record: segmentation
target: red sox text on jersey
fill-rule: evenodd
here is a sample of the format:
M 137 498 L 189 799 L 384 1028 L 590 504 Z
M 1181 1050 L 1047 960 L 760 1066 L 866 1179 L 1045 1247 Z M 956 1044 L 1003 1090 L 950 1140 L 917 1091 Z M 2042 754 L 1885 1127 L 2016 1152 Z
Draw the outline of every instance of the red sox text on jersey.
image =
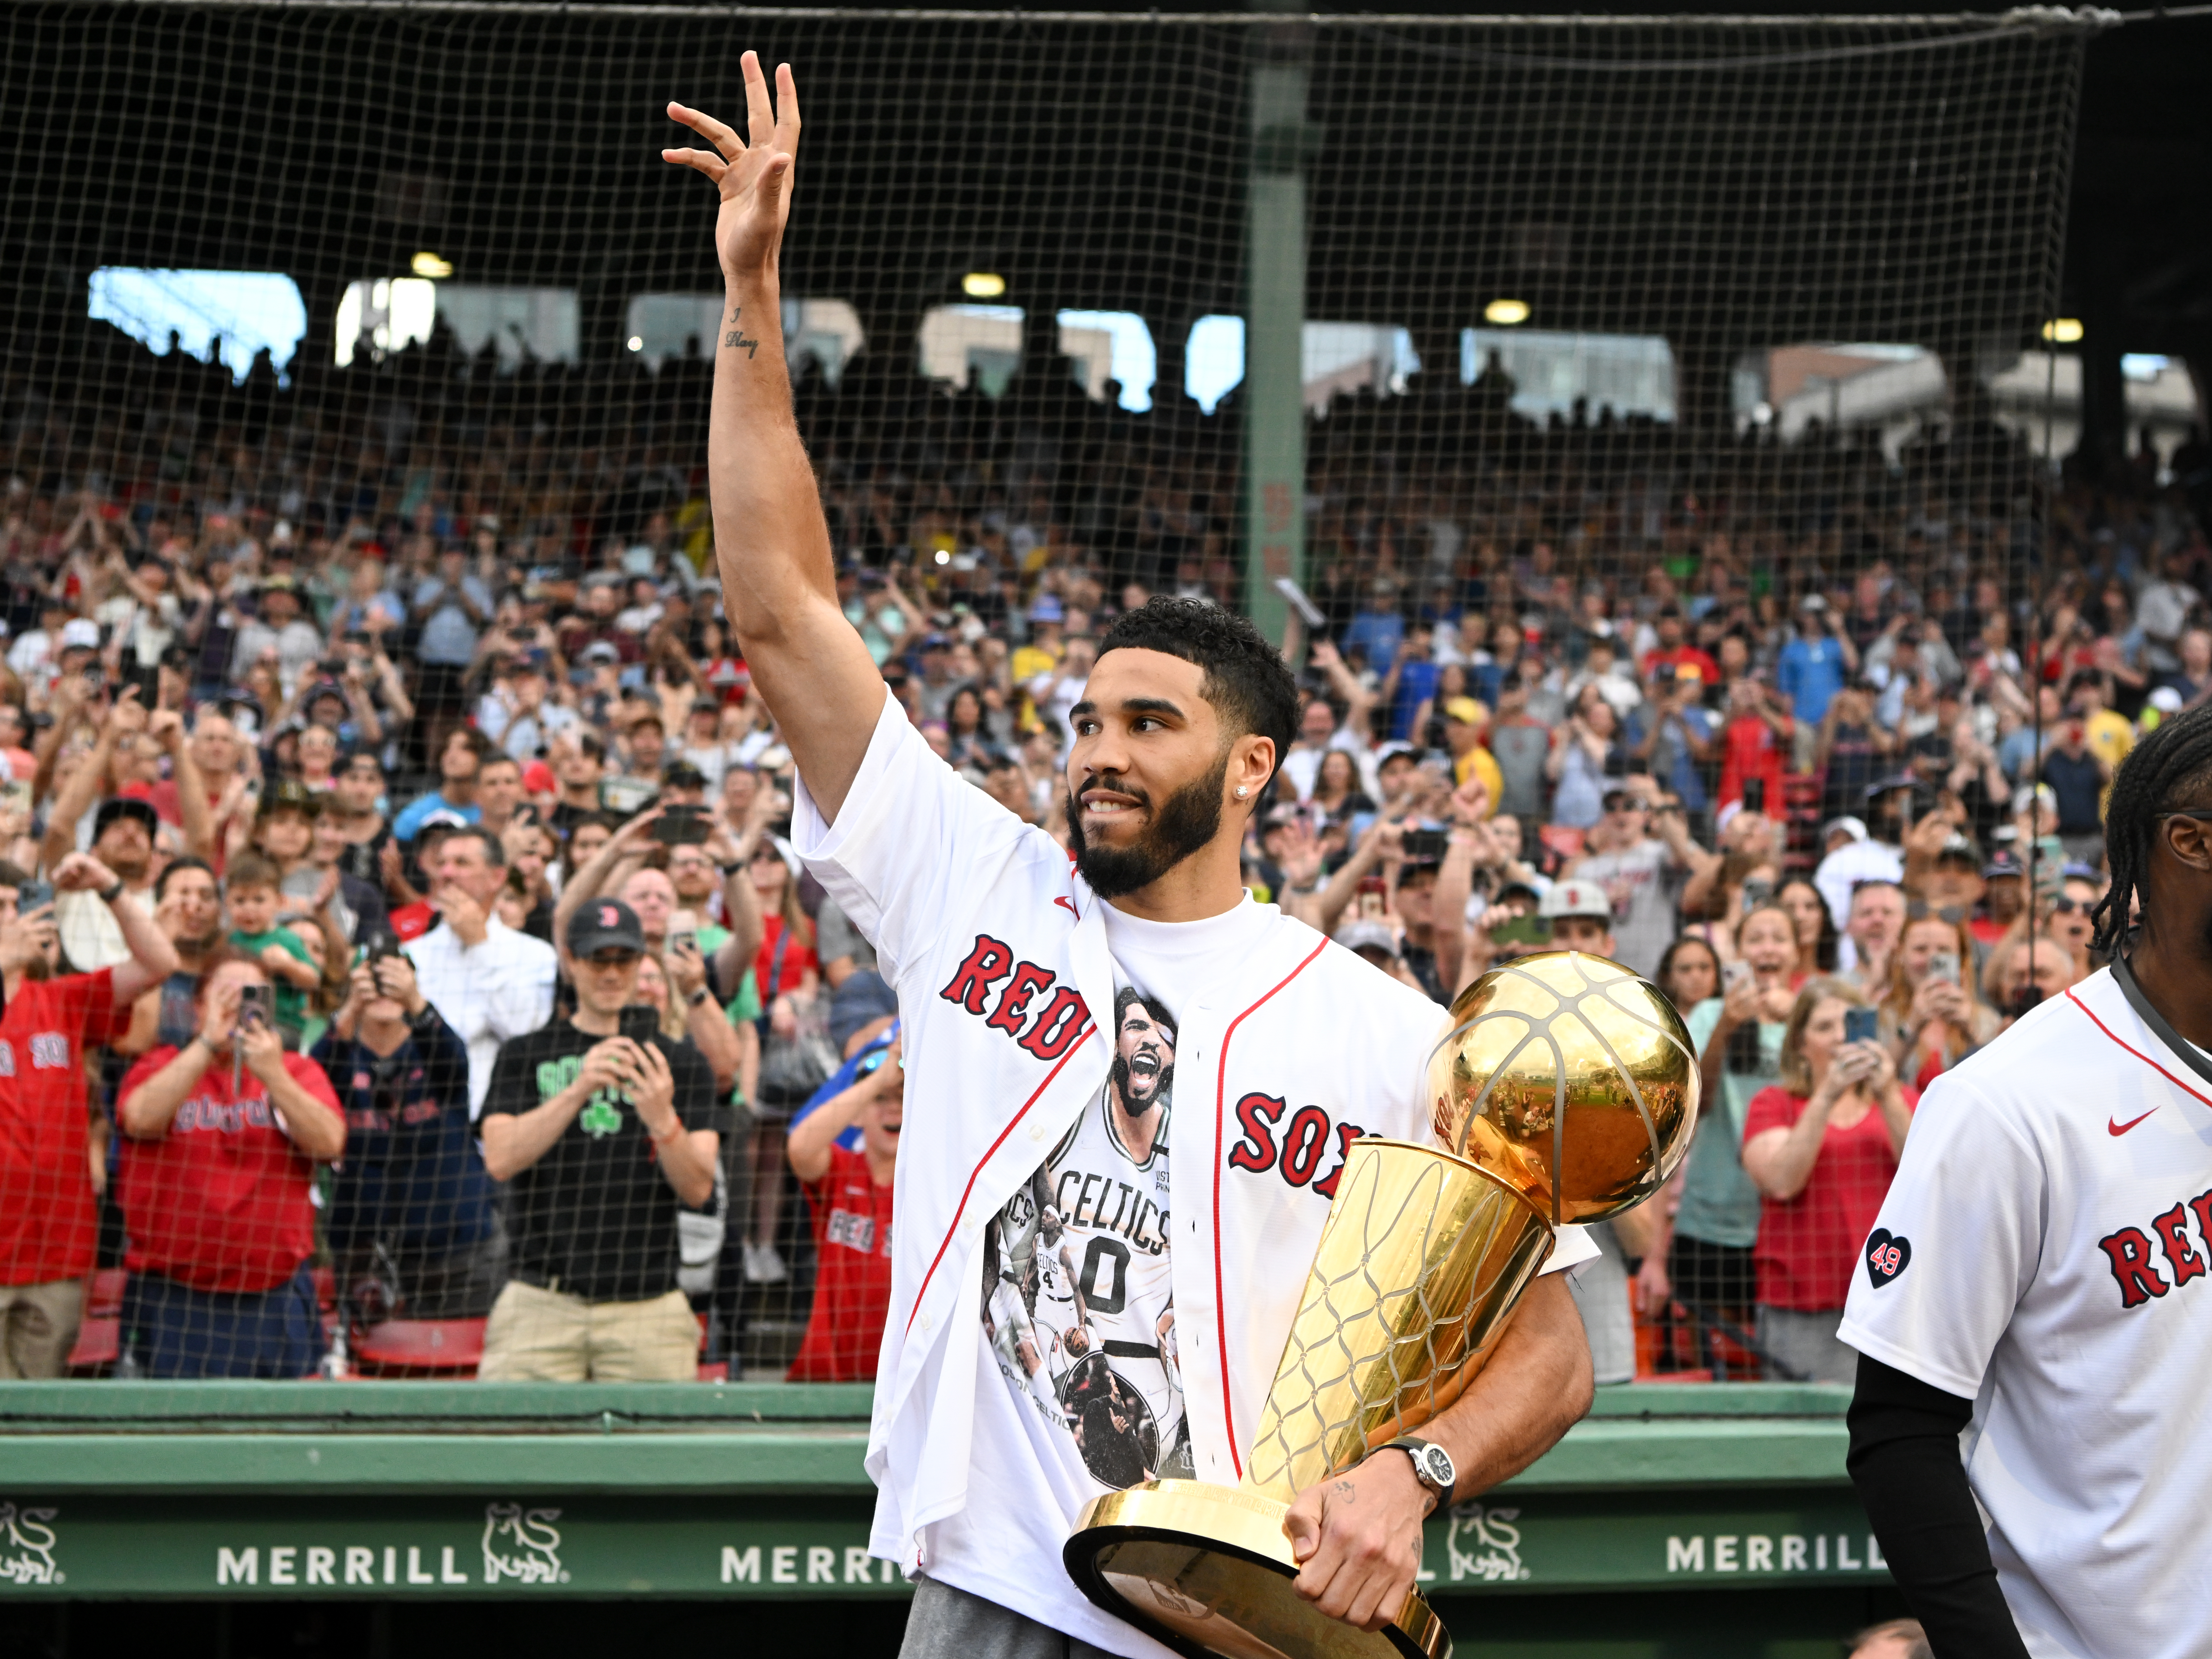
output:
M 1072 986 L 1056 985 L 1053 972 L 1018 958 L 1012 945 L 981 933 L 939 995 L 1003 1032 L 1040 1060 L 1057 1060 L 1088 1027 L 1088 1010 Z M 1243 1136 L 1227 1156 L 1230 1168 L 1258 1174 L 1274 1173 L 1293 1188 L 1308 1188 L 1325 1201 L 1333 1199 L 1346 1149 L 1364 1131 L 1356 1124 L 1334 1122 L 1322 1107 L 1305 1103 L 1291 1113 L 1284 1097 L 1248 1091 L 1234 1109 Z M 1041 1004 L 1036 1000 L 1048 989 L 1053 994 Z

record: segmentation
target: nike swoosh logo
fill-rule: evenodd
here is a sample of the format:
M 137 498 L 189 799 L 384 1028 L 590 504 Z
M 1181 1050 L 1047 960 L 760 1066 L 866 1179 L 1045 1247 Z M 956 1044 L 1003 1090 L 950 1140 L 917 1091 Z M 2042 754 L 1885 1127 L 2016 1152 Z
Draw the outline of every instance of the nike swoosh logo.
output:
M 2154 1108 L 2124 1125 L 2108 1118 L 2108 1133 L 2115 1138 L 2124 1134 L 2154 1114 L 2157 1109 Z

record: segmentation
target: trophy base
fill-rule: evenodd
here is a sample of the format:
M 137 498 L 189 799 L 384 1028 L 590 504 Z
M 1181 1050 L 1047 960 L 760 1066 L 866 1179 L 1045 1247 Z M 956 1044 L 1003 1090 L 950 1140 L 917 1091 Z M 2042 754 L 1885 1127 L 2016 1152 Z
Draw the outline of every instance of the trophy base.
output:
M 1411 1591 L 1390 1625 L 1371 1634 L 1325 1616 L 1297 1595 L 1291 1582 L 1298 1570 L 1280 1526 L 1288 1506 L 1247 1489 L 1186 1480 L 1151 1481 L 1097 1499 L 1086 1507 L 1063 1552 L 1070 1577 L 1093 1602 L 1191 1659 L 1450 1659 L 1449 1633 L 1418 1590 Z

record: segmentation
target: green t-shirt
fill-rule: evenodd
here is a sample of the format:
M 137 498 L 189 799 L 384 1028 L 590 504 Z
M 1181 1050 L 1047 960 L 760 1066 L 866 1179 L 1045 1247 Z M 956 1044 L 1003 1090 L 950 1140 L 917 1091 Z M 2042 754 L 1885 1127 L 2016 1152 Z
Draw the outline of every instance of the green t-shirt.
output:
M 1760 1194 L 1740 1162 L 1748 1104 L 1754 1095 L 1778 1081 L 1778 1066 L 1785 1025 L 1759 1023 L 1759 1071 L 1751 1074 L 1723 1071 L 1720 1101 L 1706 1103 L 1686 1164 L 1674 1231 L 1709 1243 L 1747 1249 L 1756 1242 L 1760 1212 Z M 1686 1023 L 1694 1048 L 1701 1056 L 1722 1016 L 1723 1000 L 1717 996 L 1698 1004 Z
M 278 945 L 298 961 L 311 967 L 316 966 L 301 940 L 289 930 L 280 927 L 262 933 L 250 934 L 234 929 L 228 937 L 229 944 L 258 957 L 269 945 Z M 306 994 L 295 985 L 271 975 L 275 991 L 274 1005 L 276 1023 L 296 1037 L 304 1029 L 306 1018 Z

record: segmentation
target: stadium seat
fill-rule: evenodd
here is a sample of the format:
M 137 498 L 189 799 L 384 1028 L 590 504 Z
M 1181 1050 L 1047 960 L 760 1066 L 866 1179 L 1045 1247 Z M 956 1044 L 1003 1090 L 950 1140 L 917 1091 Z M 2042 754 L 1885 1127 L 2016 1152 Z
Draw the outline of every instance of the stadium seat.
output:
M 83 1319 L 65 1367 L 72 1376 L 102 1376 L 115 1363 L 119 1352 L 119 1317 L 107 1315 Z
M 481 1360 L 486 1321 L 481 1318 L 433 1321 L 392 1320 L 353 1334 L 349 1346 L 352 1362 L 362 1376 L 384 1377 L 434 1377 L 453 1381 L 473 1376 Z
M 87 1319 L 119 1315 L 127 1273 L 120 1267 L 97 1271 L 91 1277 L 88 1285 L 84 1310 Z

